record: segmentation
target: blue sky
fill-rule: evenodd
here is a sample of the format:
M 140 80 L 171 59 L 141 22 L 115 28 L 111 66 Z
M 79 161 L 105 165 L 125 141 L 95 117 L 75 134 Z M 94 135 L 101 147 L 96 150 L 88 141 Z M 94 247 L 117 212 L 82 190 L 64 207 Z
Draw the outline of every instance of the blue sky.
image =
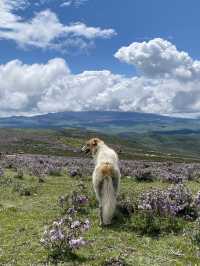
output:
M 75 49 L 75 51 L 63 51 L 62 53 L 54 50 L 42 50 L 34 47 L 27 49 L 19 49 L 14 42 L 6 40 L 1 40 L 1 63 L 5 63 L 10 60 L 17 58 L 22 60 L 25 63 L 34 63 L 38 62 L 43 63 L 47 62 L 49 58 L 62 57 L 67 61 L 74 73 L 77 73 L 86 70 L 84 69 L 93 70 L 110 69 L 115 73 L 132 74 L 133 68 L 125 64 L 121 65 L 112 55 L 122 46 L 127 45 L 135 41 L 146 41 L 158 37 L 170 40 L 181 50 L 187 51 L 193 58 L 200 58 L 199 51 L 200 43 L 199 32 L 200 18 L 199 14 L 200 6 L 200 1 L 184 1 L 179 0 L 169 1 L 152 0 L 148 1 L 144 0 L 111 0 L 107 1 L 103 0 L 89 0 L 78 7 L 72 5 L 65 7 L 60 7 L 60 4 L 65 1 L 53 0 L 42 5 L 36 6 L 32 4 L 37 1 L 30 1 L 30 5 L 26 9 L 15 12 L 26 18 L 34 17 L 34 13 L 48 8 L 57 14 L 60 20 L 64 24 L 68 24 L 79 21 L 93 27 L 112 28 L 116 30 L 117 35 L 108 40 L 97 40 L 94 47 L 90 49 L 86 52 Z
M 24 114 L 28 115 L 69 110 L 106 110 L 150 112 L 163 114 L 196 117 L 200 111 L 200 98 L 198 88 L 200 81 L 199 61 L 200 57 L 199 50 L 200 45 L 199 30 L 200 18 L 199 14 L 200 2 L 196 0 L 192 1 L 128 0 L 40 0 L 36 1 L 24 0 L 0 0 L 0 45 L 1 49 L 0 74 L 5 80 L 0 86 L 0 116 Z M 39 79 L 36 85 L 33 79 Z M 14 83 L 17 78 L 19 84 Z M 83 90 L 87 97 L 83 95 Z

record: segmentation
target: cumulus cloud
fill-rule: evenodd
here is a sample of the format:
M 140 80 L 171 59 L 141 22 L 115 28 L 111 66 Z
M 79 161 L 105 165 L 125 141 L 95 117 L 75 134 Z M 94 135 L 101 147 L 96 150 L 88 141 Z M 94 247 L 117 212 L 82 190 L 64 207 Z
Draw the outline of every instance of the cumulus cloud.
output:
M 108 70 L 96 71 L 85 71 L 79 74 L 73 74 L 64 60 L 60 58 L 56 58 L 47 62 L 46 64 L 39 64 L 27 65 L 18 60 L 11 61 L 4 65 L 0 65 L 0 116 L 41 114 L 51 112 L 67 111 L 102 110 L 127 111 L 132 111 L 183 116 L 188 116 L 192 117 L 200 114 L 200 93 L 199 89 L 200 85 L 200 62 L 191 58 L 187 53 L 179 52 L 174 45 L 161 39 L 157 39 L 144 43 L 135 43 L 141 49 L 128 51 L 128 48 L 122 48 L 114 55 L 119 59 L 132 64 L 137 67 L 142 74 L 131 78 L 121 75 L 117 75 Z M 183 75 L 181 69 L 190 71 L 191 75 Z M 157 53 L 152 52 L 152 44 L 156 45 Z
M 89 27 L 83 23 L 79 22 L 74 23 L 67 25 L 62 24 L 59 19 L 55 13 L 48 9 L 39 12 L 34 15 L 34 17 L 28 20 L 24 20 L 24 18 L 17 16 L 14 12 L 19 9 L 23 8 L 29 3 L 24 0 L 0 0 L 0 39 L 12 40 L 16 42 L 20 47 L 32 46 L 40 48 L 45 48 L 62 49 L 79 44 L 81 43 L 80 47 L 84 48 L 88 45 L 90 46 L 93 41 L 98 38 L 102 38 L 105 39 L 110 38 L 116 34 L 115 29 L 102 29 L 99 27 Z
M 200 61 L 194 61 L 186 52 L 182 51 L 178 51 L 175 45 L 168 41 L 164 40 L 160 38 L 156 38 L 147 42 L 135 42 L 128 46 L 120 48 L 115 54 L 115 57 L 122 61 L 135 66 L 139 71 L 143 75 L 156 78 L 157 77 L 171 78 L 172 77 L 176 79 L 190 80 L 199 79 L 200 77 Z
M 12 61 L 0 66 L 0 116 L 8 115 L 27 114 L 27 115 L 31 114 L 38 113 L 37 104 L 40 100 L 42 96 L 54 82 L 66 75 L 69 75 L 70 72 L 68 67 L 63 59 L 53 59 L 44 65 L 40 64 L 26 65 L 21 62 L 22 61 L 16 60 Z

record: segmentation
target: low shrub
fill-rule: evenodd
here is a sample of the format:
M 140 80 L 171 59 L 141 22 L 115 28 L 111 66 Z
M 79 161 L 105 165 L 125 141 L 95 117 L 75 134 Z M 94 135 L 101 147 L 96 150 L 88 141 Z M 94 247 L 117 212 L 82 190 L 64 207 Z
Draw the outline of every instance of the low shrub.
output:
M 161 217 L 157 215 L 155 215 L 151 212 L 145 211 L 140 211 L 133 215 L 131 221 L 131 229 L 142 235 L 157 236 L 161 234 L 170 233 L 177 233 L 183 230 L 185 225 L 185 221 L 181 218 L 173 217 L 172 216 L 166 217 Z
M 59 167 L 54 165 L 50 165 L 48 168 L 48 174 L 51 176 L 61 176 L 63 172 L 63 168 L 61 167 Z
M 55 258 L 65 255 L 73 253 L 73 251 L 87 244 L 88 242 L 83 238 L 82 234 L 87 230 L 90 228 L 90 223 L 88 219 L 84 221 L 78 220 L 75 219 L 74 213 L 72 214 L 68 215 L 67 215 L 56 221 L 54 221 L 52 225 L 45 229 L 43 236 L 40 241 L 40 242 L 49 253 L 49 255 Z
M 130 197 L 128 197 L 123 194 L 121 194 L 118 200 L 117 206 L 117 210 L 124 216 L 126 217 L 130 217 L 134 212 L 135 208 L 135 205 L 133 201 Z
M 74 169 L 73 169 L 69 171 L 69 176 L 72 177 L 78 177 L 76 176 L 81 177 L 82 177 L 82 174 L 80 169 L 78 168 Z
M 155 178 L 151 172 L 151 169 L 150 171 L 147 167 L 146 169 L 141 169 L 137 170 L 136 174 L 135 175 L 136 180 L 139 181 L 148 181 L 150 182 L 154 180 Z
M 78 212 L 76 211 L 83 212 L 88 202 L 88 200 L 87 196 L 80 194 L 76 191 L 73 191 L 73 192 L 69 194 L 64 196 L 60 196 L 58 200 L 58 203 L 59 205 L 62 209 L 64 213 L 71 211 Z
M 5 176 L 1 176 L 0 179 L 0 186 L 6 186 L 6 187 L 14 185 L 13 184 L 13 179 L 10 177 Z
M 169 172 L 168 171 L 164 171 L 162 174 L 162 180 L 165 181 L 172 183 L 179 184 L 177 183 L 182 183 L 184 179 L 182 176 L 179 175 L 181 174 Z
M 88 198 L 84 195 L 80 194 L 80 189 L 78 192 L 74 191 L 70 194 L 65 196 L 61 196 L 58 201 L 59 205 L 64 210 L 65 216 L 58 220 L 53 222 L 53 223 L 49 228 L 45 229 L 43 236 L 41 240 L 41 244 L 48 250 L 50 256 L 56 258 L 65 255 L 69 256 L 77 249 L 89 243 L 83 237 L 83 233 L 90 228 L 90 222 L 87 218 L 83 220 L 78 217 L 78 213 L 82 212 L 82 208 L 88 203 Z
M 119 258 L 109 258 L 111 259 L 107 259 L 102 265 L 103 266 L 125 266 L 127 265 L 125 261 L 123 260 L 125 259 Z
M 192 243 L 193 243 L 199 247 L 200 247 L 200 218 L 198 218 L 193 225 L 193 227 L 186 230 L 185 233 L 188 236 Z
M 65 213 L 70 211 L 78 212 L 87 213 L 87 208 L 89 204 L 89 200 L 87 196 L 86 197 L 87 189 L 83 182 L 78 182 L 77 185 L 77 190 L 75 190 L 68 194 L 63 196 L 60 196 L 58 200 L 58 204 L 62 209 L 64 214 Z
M 23 179 L 24 175 L 23 169 L 18 169 L 16 175 L 15 173 L 14 178 L 19 179 Z
M 188 219 L 193 219 L 197 218 L 197 207 L 195 204 L 193 196 L 190 190 L 183 184 L 176 184 L 178 185 L 173 185 L 168 188 L 169 189 L 164 190 L 158 189 L 154 189 L 143 193 L 140 198 L 138 204 L 138 209 L 150 212 L 153 214 L 163 216 L 181 216 Z
M 13 186 L 13 190 L 14 192 L 18 192 L 20 196 L 30 196 L 34 194 L 35 192 L 36 194 L 37 188 L 38 187 L 31 185 L 29 185 L 21 183 L 14 183 Z
M 0 167 L 0 177 L 4 176 L 4 172 L 3 168 Z

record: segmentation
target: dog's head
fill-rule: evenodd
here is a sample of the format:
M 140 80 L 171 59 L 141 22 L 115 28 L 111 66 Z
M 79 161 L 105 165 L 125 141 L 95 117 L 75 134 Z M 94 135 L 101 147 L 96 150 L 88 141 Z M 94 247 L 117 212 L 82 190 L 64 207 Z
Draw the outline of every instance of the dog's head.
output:
M 104 143 L 103 141 L 98 138 L 93 138 L 89 140 L 88 140 L 82 148 L 81 151 L 86 153 L 86 154 L 90 153 L 94 156 L 96 153 L 100 144 Z

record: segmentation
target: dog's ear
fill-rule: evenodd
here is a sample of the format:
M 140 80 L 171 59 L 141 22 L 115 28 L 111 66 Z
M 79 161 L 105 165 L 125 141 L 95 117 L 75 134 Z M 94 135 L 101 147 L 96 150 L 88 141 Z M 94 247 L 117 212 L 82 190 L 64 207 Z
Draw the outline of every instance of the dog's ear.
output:
M 94 138 L 90 140 L 92 141 L 90 142 L 93 147 L 94 147 L 101 143 L 105 143 L 103 141 L 98 138 Z
M 99 141 L 99 139 L 95 138 L 92 140 L 92 145 L 94 146 L 98 146 L 97 145 Z

